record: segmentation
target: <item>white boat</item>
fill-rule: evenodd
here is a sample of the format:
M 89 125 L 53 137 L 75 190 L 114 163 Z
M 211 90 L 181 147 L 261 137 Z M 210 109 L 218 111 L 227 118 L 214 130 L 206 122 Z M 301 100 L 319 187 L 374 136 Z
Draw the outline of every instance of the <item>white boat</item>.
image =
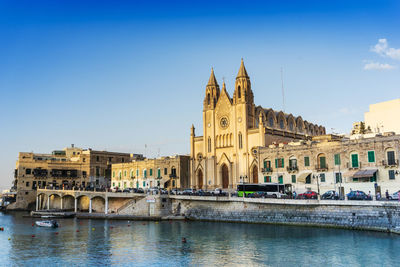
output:
M 35 222 L 37 226 L 44 227 L 56 228 L 58 227 L 58 223 L 54 220 L 50 220 L 48 221 L 37 221 Z

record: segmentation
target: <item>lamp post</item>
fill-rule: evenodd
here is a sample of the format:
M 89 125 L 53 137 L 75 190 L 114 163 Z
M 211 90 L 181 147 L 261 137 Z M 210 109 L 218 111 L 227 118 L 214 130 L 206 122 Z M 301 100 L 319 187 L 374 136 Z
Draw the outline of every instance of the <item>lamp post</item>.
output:
M 319 180 L 320 176 L 321 175 L 317 174 L 312 176 L 314 177 L 312 178 L 317 179 L 317 183 L 318 195 L 317 197 L 319 200 L 320 196 L 320 191 Z

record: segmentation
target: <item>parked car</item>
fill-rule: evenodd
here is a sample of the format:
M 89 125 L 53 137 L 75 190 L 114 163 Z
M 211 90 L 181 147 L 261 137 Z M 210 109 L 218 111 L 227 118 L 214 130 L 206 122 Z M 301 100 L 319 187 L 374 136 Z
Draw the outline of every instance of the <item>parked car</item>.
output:
M 333 190 L 330 190 L 326 192 L 320 197 L 323 199 L 331 199 L 338 200 L 339 198 L 339 196 L 337 192 Z
M 362 191 L 356 190 L 355 191 L 351 191 L 351 192 L 347 194 L 348 199 L 351 200 L 370 200 L 372 199 L 371 196 L 369 196 Z
M 304 199 L 317 199 L 318 197 L 318 196 L 317 192 L 313 191 L 307 191 L 301 194 L 299 194 L 297 198 Z
M 122 190 L 120 189 L 116 189 L 115 192 L 118 193 L 122 192 Z
M 144 189 L 142 188 L 137 188 L 136 194 L 137 193 L 144 193 Z
M 126 188 L 122 191 L 125 193 L 129 193 L 133 192 L 133 189 L 131 188 Z
M 194 189 L 186 189 L 182 191 L 182 195 L 191 195 L 195 194 L 196 190 Z
M 399 193 L 400 191 L 396 191 L 398 192 L 394 192 L 393 194 L 389 195 L 389 199 L 392 200 L 398 200 L 399 198 Z

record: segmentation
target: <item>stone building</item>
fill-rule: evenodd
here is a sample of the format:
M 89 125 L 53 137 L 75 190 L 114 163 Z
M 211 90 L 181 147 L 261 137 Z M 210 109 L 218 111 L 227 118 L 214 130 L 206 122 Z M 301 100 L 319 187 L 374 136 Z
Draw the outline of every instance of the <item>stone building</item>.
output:
M 236 79 L 234 93 L 231 99 L 224 82 L 221 91 L 212 70 L 205 92 L 203 107 L 203 136 L 196 136 L 194 125 L 191 129 L 191 187 L 207 189 L 217 188 L 235 188 L 237 184 L 241 182 L 241 177 L 248 177 L 251 182 L 258 182 L 259 161 L 253 152 L 260 146 L 265 146 L 277 142 L 288 142 L 307 139 L 311 136 L 325 135 L 325 128 L 307 121 L 293 115 L 255 105 L 250 80 L 242 60 Z
M 111 163 L 128 162 L 134 157 L 141 157 L 141 155 L 132 155 L 128 153 L 120 153 L 77 148 L 73 146 L 60 150 L 56 150 L 49 154 L 41 154 L 30 152 L 20 152 L 17 160 L 14 178 L 14 188 L 17 192 L 17 200 L 13 208 L 26 209 L 30 204 L 35 202 L 36 188 L 48 186 L 63 188 L 61 187 L 74 187 L 72 186 L 83 187 L 89 186 L 98 187 L 105 187 L 110 186 L 111 176 Z
M 331 135 L 313 137 L 312 140 L 277 144 L 273 144 L 267 147 L 260 147 L 258 155 L 263 163 L 259 170 L 260 182 L 272 182 L 284 184 L 292 184 L 293 190 L 299 193 L 309 190 L 320 191 L 321 194 L 329 190 L 345 193 L 349 193 L 351 189 L 374 193 L 379 192 L 393 192 L 400 189 L 399 163 L 400 141 L 400 135 L 380 135 L 370 134 L 355 138 L 347 138 Z
M 117 188 L 121 189 L 128 188 L 148 188 L 155 187 L 172 189 L 173 188 L 185 188 L 189 187 L 189 156 L 178 155 L 173 157 L 165 157 L 153 159 L 148 159 L 134 160 L 131 162 L 126 163 L 112 164 L 112 176 L 111 187 L 115 189 Z

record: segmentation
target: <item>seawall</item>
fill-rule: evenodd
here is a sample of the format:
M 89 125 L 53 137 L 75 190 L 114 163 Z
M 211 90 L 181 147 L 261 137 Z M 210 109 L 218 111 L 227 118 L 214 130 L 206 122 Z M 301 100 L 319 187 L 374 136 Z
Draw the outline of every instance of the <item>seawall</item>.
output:
M 382 231 L 389 232 L 400 233 L 400 204 L 396 202 L 376 201 L 345 201 L 323 200 L 293 200 L 271 199 L 250 199 L 219 197 L 171 196 L 172 202 L 172 212 L 175 214 L 184 214 L 188 220 L 200 220 L 230 222 L 262 223 L 269 224 L 304 225 L 322 227 L 331 227 L 352 229 Z

